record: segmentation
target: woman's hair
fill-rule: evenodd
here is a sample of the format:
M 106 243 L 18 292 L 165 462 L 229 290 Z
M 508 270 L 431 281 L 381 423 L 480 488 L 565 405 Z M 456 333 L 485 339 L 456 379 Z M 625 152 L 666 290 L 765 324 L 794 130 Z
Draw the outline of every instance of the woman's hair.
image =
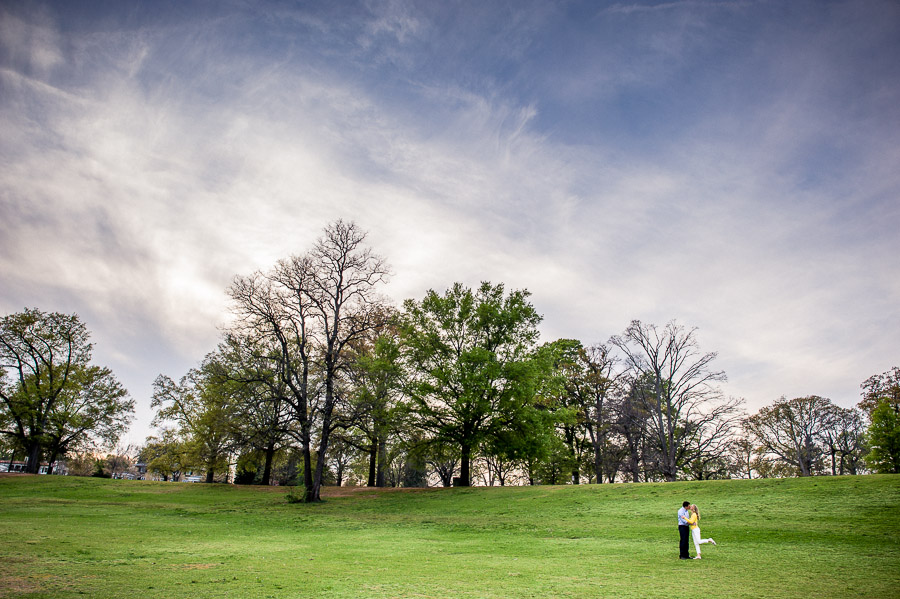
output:
M 699 509 L 695 504 L 692 504 L 690 507 L 691 511 L 693 511 L 697 516 L 698 522 L 700 518 Z

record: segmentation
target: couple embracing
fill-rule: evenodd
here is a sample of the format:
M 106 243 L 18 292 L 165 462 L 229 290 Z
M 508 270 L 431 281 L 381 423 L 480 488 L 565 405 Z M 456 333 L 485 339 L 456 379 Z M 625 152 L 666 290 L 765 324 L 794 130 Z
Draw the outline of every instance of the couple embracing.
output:
M 680 559 L 691 559 L 689 553 L 689 536 L 692 536 L 696 551 L 696 556 L 692 559 L 701 559 L 701 554 L 700 545 L 708 543 L 716 546 L 716 542 L 711 538 L 703 539 L 702 540 L 699 527 L 699 509 L 686 500 L 678 511 L 678 520 L 680 539 Z

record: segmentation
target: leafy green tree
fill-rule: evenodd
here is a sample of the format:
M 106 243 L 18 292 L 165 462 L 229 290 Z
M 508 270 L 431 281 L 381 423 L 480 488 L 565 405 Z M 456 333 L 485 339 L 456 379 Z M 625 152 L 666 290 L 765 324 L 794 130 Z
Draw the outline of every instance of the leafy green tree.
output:
M 110 447 L 114 445 L 127 428 L 130 418 L 134 408 L 134 402 L 108 368 L 95 366 L 78 367 L 73 370 L 70 382 L 60 396 L 49 418 L 45 437 L 49 463 L 51 464 L 74 449 L 84 450 L 98 444 Z
M 0 423 L 3 434 L 14 440 L 15 445 L 23 451 L 27 460 L 26 471 L 36 474 L 44 457 L 54 460 L 62 457 L 70 450 L 91 442 L 114 443 L 129 423 L 134 409 L 134 402 L 108 369 L 90 364 L 92 348 L 86 327 L 76 314 L 44 313 L 34 308 L 0 318 Z
M 158 426 L 168 422 L 175 422 L 186 440 L 185 447 L 193 457 L 190 461 L 201 466 L 206 473 L 206 483 L 214 482 L 216 472 L 228 471 L 230 453 L 236 446 L 238 414 L 233 393 L 229 386 L 232 382 L 222 378 L 220 366 L 214 354 L 209 354 L 199 369 L 192 369 L 177 383 L 167 376 L 159 375 L 155 381 L 151 406 L 158 409 L 153 423 Z
M 554 435 L 544 447 L 543 453 L 535 459 L 526 461 L 529 474 L 529 484 L 561 485 L 572 481 L 571 474 L 578 467 L 577 459 L 572 453 L 571 448 L 567 446 L 564 439 Z
M 542 362 L 533 356 L 541 318 L 527 300 L 529 292 L 521 290 L 505 294 L 503 284 L 495 285 L 485 282 L 475 291 L 457 282 L 441 296 L 431 289 L 422 301 L 407 300 L 404 305 L 403 330 L 405 357 L 410 369 L 410 379 L 406 387 L 414 425 L 431 435 L 431 439 L 439 443 L 452 444 L 459 448 L 460 462 L 459 485 L 471 485 L 471 467 L 475 452 L 487 439 L 499 436 L 503 430 L 520 430 L 520 423 L 534 420 L 535 397 L 542 378 L 547 375 Z
M 394 327 L 386 327 L 373 339 L 363 339 L 354 346 L 354 356 L 347 368 L 349 405 L 346 416 L 349 426 L 360 433 L 363 442 L 348 441 L 366 451 L 369 460 L 367 487 L 385 487 L 390 452 L 389 444 L 398 434 L 403 425 L 400 397 L 402 389 L 404 374 L 401 358 L 400 340 Z
M 148 437 L 139 455 L 139 461 L 146 465 L 147 472 L 156 475 L 164 481 L 178 481 L 184 472 L 190 470 L 194 467 L 187 444 L 174 429 L 164 428 L 159 437 L 154 436 Z
M 900 414 L 894 409 L 894 405 L 888 401 L 882 401 L 872 412 L 871 422 L 868 433 L 871 450 L 866 459 L 869 465 L 879 473 L 900 473 Z
M 573 482 L 579 483 L 580 462 L 587 461 L 581 457 L 586 451 L 591 453 L 590 466 L 591 478 L 598 483 L 603 482 L 605 471 L 609 469 L 613 457 L 620 454 L 620 450 L 612 442 L 615 403 L 621 393 L 622 373 L 616 369 L 618 361 L 607 346 L 600 344 L 584 347 L 580 341 L 561 339 L 541 347 L 551 353 L 559 382 L 558 404 L 572 411 L 574 417 L 562 419 L 560 424 L 565 442 L 579 466 L 573 473 Z
M 278 372 L 280 362 L 277 348 L 267 339 L 252 339 L 229 333 L 216 351 L 215 360 L 211 366 L 230 395 L 235 409 L 239 416 L 235 421 L 234 435 L 236 443 L 245 456 L 242 465 L 247 468 L 252 463 L 260 470 L 258 478 L 255 471 L 248 483 L 271 484 L 273 466 L 277 455 L 283 452 L 297 435 L 297 428 L 293 426 L 292 412 L 288 389 L 283 378 Z M 242 480 L 247 481 L 246 471 Z

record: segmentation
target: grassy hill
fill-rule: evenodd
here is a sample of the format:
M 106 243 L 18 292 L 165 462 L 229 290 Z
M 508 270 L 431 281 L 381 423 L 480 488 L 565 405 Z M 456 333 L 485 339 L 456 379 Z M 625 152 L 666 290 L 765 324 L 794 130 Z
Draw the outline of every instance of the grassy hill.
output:
M 328 598 L 373 597 L 509 598 L 514 597 L 655 597 L 696 599 L 703 597 L 840 597 L 895 598 L 900 596 L 900 475 L 799 479 L 544 487 L 402 490 L 331 490 L 322 504 L 287 504 L 285 489 L 122 481 L 64 477 L 7 476 L 0 478 L 0 597 L 168 597 Z M 675 512 L 684 499 L 701 506 L 703 536 L 715 538 L 719 546 L 703 545 L 703 560 L 679 561 Z

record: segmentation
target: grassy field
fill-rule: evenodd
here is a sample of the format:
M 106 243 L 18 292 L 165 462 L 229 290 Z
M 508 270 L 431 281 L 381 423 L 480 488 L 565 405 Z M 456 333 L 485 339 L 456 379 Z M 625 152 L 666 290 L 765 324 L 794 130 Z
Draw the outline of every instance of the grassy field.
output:
M 801 479 L 546 487 L 407 490 L 332 490 L 323 504 L 287 504 L 284 489 L 121 481 L 51 476 L 7 476 L 0 478 L 0 597 L 257 598 L 433 597 L 454 598 L 572 597 L 756 598 L 837 597 L 900 598 L 900 476 L 828 477 Z M 715 537 L 718 547 L 704 545 L 703 560 L 679 561 L 675 512 L 685 498 L 701 506 L 703 535 Z

